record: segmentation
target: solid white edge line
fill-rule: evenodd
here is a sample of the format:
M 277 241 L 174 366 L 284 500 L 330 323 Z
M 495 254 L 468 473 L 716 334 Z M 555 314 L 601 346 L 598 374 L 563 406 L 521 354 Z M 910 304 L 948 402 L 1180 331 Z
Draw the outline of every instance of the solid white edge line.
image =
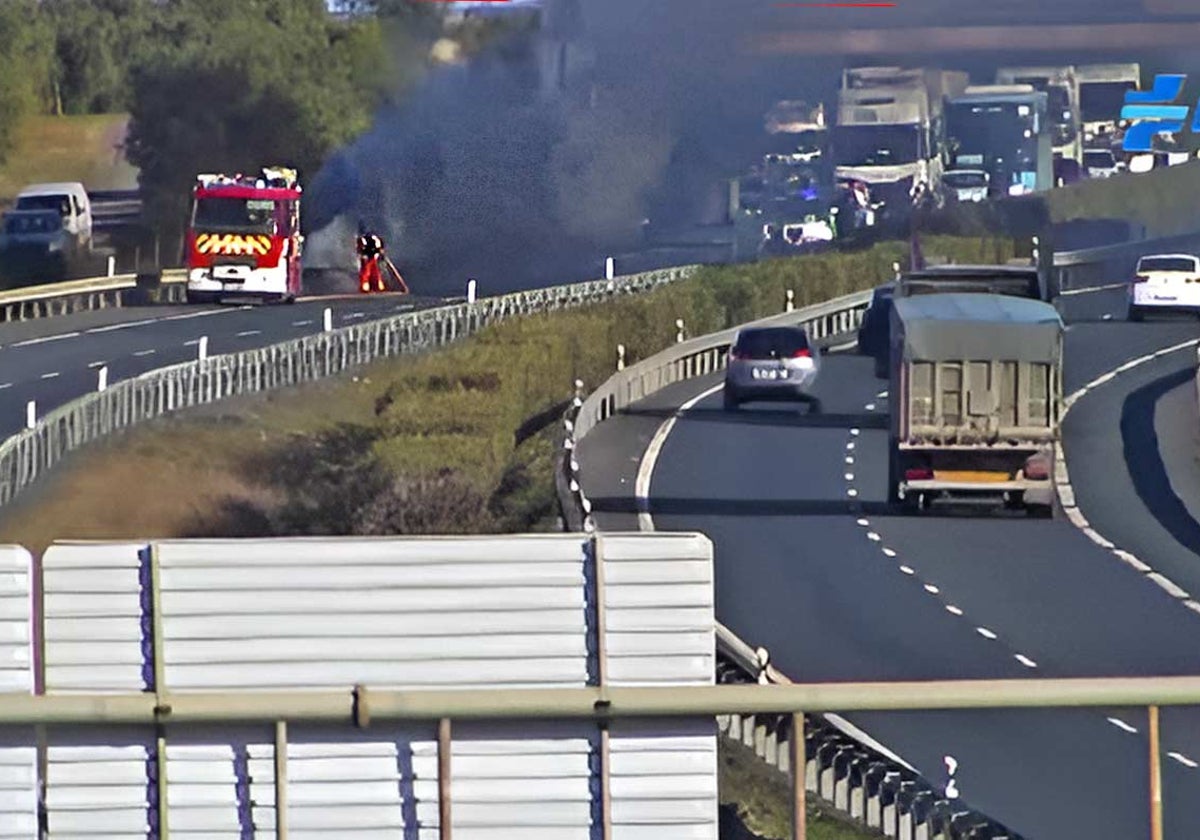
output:
M 145 320 L 130 322 L 124 322 L 108 326 L 92 328 L 85 330 L 88 334 L 97 334 L 156 323 L 162 319 L 145 319 Z
M 230 307 L 179 314 L 165 317 L 157 320 L 184 320 L 232 312 L 244 311 L 254 307 L 248 306 Z
M 683 403 L 677 411 L 657 428 L 640 462 L 635 482 L 635 500 L 639 508 L 638 519 L 639 531 L 652 532 L 656 529 L 653 519 L 648 510 L 650 487 L 657 460 L 668 438 L 680 416 L 704 399 L 722 390 L 725 386 L 721 383 L 711 387 Z
M 6 349 L 11 349 L 37 345 L 69 338 L 81 336 L 79 331 L 74 332 L 27 340 L 8 345 Z

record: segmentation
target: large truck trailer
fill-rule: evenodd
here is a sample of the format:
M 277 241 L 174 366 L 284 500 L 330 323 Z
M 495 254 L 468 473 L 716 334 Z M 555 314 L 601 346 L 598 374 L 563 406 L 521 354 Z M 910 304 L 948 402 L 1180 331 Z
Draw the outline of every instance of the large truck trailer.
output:
M 1050 516 L 1054 497 L 1052 471 L 1059 434 L 1062 394 L 1063 322 L 1053 306 L 1042 301 L 1005 295 L 948 292 L 896 298 L 892 304 L 890 346 L 889 501 L 920 512 L 939 502 L 963 502 L 1019 510 L 1035 516 Z

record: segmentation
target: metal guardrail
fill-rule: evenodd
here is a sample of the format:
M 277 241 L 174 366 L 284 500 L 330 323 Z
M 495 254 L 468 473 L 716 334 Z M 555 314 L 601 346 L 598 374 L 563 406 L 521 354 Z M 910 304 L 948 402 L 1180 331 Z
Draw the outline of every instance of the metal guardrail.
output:
M 181 302 L 185 296 L 186 271 L 182 269 L 168 269 L 157 275 L 125 274 L 60 282 L 0 291 L 0 321 L 26 320 L 70 314 L 81 311 L 154 303 Z
M 385 320 L 363 323 L 249 351 L 217 356 L 162 368 L 120 382 L 56 408 L 30 428 L 0 443 L 0 506 L 7 503 L 70 452 L 109 433 L 173 411 L 229 397 L 299 384 L 334 375 L 380 358 L 434 349 L 473 333 L 494 322 L 521 315 L 549 312 L 654 289 L 692 274 L 695 265 L 622 277 L 532 290 L 399 315 Z

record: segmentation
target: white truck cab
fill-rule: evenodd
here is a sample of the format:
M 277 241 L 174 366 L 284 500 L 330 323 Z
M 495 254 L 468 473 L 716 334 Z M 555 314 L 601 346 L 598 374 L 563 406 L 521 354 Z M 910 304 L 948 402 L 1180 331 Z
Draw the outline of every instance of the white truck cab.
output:
M 78 182 L 62 182 L 30 185 L 22 189 L 16 198 L 14 209 L 19 211 L 28 210 L 55 210 L 60 214 L 64 230 L 74 239 L 76 247 L 91 253 L 93 246 L 93 217 L 89 198 L 83 184 Z

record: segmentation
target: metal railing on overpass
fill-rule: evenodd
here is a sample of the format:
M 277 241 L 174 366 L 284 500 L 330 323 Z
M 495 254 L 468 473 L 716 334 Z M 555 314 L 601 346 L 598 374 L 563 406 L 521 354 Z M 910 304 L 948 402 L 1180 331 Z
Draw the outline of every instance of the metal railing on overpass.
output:
M 629 719 L 782 716 L 790 723 L 791 752 L 786 768 L 791 780 L 793 837 L 806 837 L 806 773 L 796 772 L 803 760 L 797 745 L 813 746 L 805 736 L 805 713 L 861 711 L 1145 707 L 1149 722 L 1149 819 L 1151 840 L 1163 840 L 1161 753 L 1158 709 L 1170 705 L 1200 705 L 1200 678 L 1194 677 L 1100 679 L 1050 679 L 665 687 L 589 687 L 550 689 L 375 690 L 361 684 L 341 691 L 279 692 L 252 691 L 46 695 L 0 694 L 0 726 L 140 727 L 162 747 L 165 726 L 178 736 L 191 728 L 221 724 L 273 726 L 275 771 L 273 780 L 277 837 L 286 837 L 288 825 L 288 725 L 323 724 L 363 730 L 383 721 L 437 722 L 439 838 L 451 838 L 451 735 L 453 724 L 470 721 L 586 721 L 604 729 L 613 722 Z M 819 789 L 868 815 L 867 821 L 889 837 L 966 838 L 970 840 L 1015 840 L 1016 835 L 981 823 L 946 799 L 934 803 L 925 791 L 890 780 L 887 773 L 860 765 L 858 757 L 842 755 L 820 774 Z M 884 795 L 873 809 L 861 794 L 856 799 L 851 786 L 855 774 Z M 159 838 L 167 839 L 165 814 L 161 818 Z M 165 810 L 163 797 L 154 808 Z M 165 773 L 156 777 L 165 785 Z

